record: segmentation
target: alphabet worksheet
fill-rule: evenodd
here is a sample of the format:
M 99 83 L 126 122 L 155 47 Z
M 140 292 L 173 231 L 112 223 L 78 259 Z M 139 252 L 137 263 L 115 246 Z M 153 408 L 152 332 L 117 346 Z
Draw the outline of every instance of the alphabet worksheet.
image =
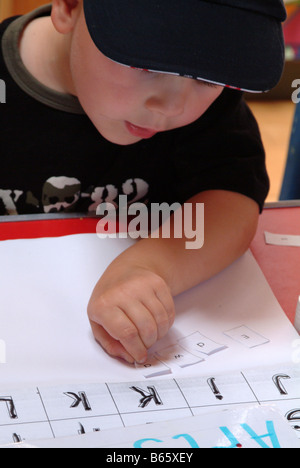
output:
M 33 442 L 40 439 L 50 439 L 91 434 L 108 430 L 188 418 L 192 416 L 206 415 L 208 422 L 210 414 L 224 410 L 239 410 L 241 419 L 242 410 L 246 413 L 248 408 L 275 405 L 295 434 L 300 437 L 300 368 L 295 366 L 286 367 L 278 365 L 277 367 L 223 374 L 189 378 L 116 383 L 76 384 L 63 385 L 55 387 L 35 387 L 25 390 L 9 390 L 5 393 L 0 393 L 0 445 L 28 441 Z M 110 446 L 117 445 L 114 432 L 111 430 L 111 440 L 105 442 Z

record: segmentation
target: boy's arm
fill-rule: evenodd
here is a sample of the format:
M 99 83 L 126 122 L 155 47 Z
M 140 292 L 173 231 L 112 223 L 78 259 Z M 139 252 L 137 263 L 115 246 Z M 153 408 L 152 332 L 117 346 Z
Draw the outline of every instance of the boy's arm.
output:
M 191 199 L 188 203 L 205 203 L 205 245 L 199 250 L 189 250 L 185 248 L 186 238 L 178 239 L 150 238 L 141 240 L 123 253 L 110 265 L 96 286 L 89 304 L 88 313 L 95 338 L 110 355 L 123 358 L 129 362 L 144 362 L 147 357 L 147 350 L 167 333 L 175 320 L 175 313 L 173 297 L 186 290 L 210 278 L 231 264 L 247 250 L 256 232 L 259 214 L 258 205 L 251 199 L 238 193 L 215 190 L 201 193 Z

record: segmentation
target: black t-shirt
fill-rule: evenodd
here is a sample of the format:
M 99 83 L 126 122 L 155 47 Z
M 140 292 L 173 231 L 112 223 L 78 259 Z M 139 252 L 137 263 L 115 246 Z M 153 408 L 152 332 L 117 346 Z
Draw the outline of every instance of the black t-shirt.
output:
M 42 213 L 63 211 L 94 212 L 100 203 L 117 201 L 120 195 L 127 195 L 130 203 L 137 201 L 147 203 L 178 202 L 183 203 L 198 192 L 214 189 L 228 190 L 243 194 L 255 200 L 262 209 L 269 187 L 265 164 L 265 154 L 256 122 L 240 92 L 226 89 L 203 116 L 192 124 L 185 127 L 156 135 L 152 139 L 125 146 L 110 143 L 101 136 L 82 109 L 76 97 L 52 91 L 35 80 L 25 68 L 21 60 L 18 48 L 20 34 L 28 22 L 37 17 L 51 14 L 49 5 L 22 17 L 9 19 L 0 24 L 0 79 L 6 83 L 6 103 L 0 104 L 0 215 Z

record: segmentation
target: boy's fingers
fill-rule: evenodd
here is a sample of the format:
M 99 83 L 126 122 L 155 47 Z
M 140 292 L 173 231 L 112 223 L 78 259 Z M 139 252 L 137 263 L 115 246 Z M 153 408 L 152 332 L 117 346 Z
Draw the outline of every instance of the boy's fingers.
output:
M 169 316 L 168 312 L 165 307 L 161 302 L 155 294 L 154 296 L 145 301 L 145 305 L 152 315 L 157 327 L 156 341 L 152 343 L 152 345 L 158 340 L 162 339 L 168 332 L 172 324 Z
M 156 296 L 163 306 L 167 314 L 169 322 L 169 328 L 171 328 L 174 323 L 175 319 L 175 307 L 174 300 L 171 294 L 171 293 L 167 287 L 163 287 L 165 288 L 160 288 L 156 290 Z
M 135 361 L 139 363 L 145 362 L 147 358 L 147 352 L 155 343 L 166 335 L 173 324 L 175 317 L 175 308 L 173 298 L 165 282 L 160 277 L 152 276 L 151 278 L 152 282 L 151 287 L 138 287 L 131 293 L 130 289 L 119 288 L 114 295 L 110 294 L 103 294 L 90 302 L 88 312 L 92 327 L 95 337 L 107 352 L 109 354 L 116 357 L 121 357 L 129 362 Z
M 109 307 L 102 310 L 100 323 L 99 320 L 98 313 L 95 318 L 90 317 L 91 320 L 102 326 L 111 337 L 120 342 L 128 353 L 133 357 L 136 362 L 144 362 L 147 357 L 147 349 L 140 336 L 139 330 L 126 314 L 118 307 Z
M 124 313 L 130 320 L 134 324 L 145 347 L 147 349 L 151 348 L 158 340 L 158 326 L 152 314 L 148 308 L 142 303 L 138 301 L 132 301 L 126 305 L 126 310 L 124 307 Z
M 111 357 L 120 358 L 131 364 L 135 362 L 134 358 L 127 352 L 121 343 L 110 336 L 103 327 L 98 324 L 94 322 L 91 322 L 91 326 L 94 336 L 96 340 Z

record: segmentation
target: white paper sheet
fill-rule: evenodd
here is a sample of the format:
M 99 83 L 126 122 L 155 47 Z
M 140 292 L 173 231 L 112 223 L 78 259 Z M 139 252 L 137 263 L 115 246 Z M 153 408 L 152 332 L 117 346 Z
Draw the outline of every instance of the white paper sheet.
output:
M 2 387 L 14 385 L 29 386 L 33 384 L 54 384 L 76 382 L 96 382 L 131 381 L 145 378 L 143 370 L 108 357 L 93 338 L 86 312 L 87 305 L 93 288 L 104 270 L 116 256 L 131 245 L 132 241 L 125 239 L 111 239 L 101 240 L 91 233 L 51 239 L 8 241 L 0 243 L 1 268 L 0 273 L 0 339 L 5 352 L 6 363 L 0 365 Z M 172 377 L 181 377 L 234 370 L 267 365 L 290 362 L 294 351 L 293 344 L 298 335 L 281 309 L 252 255 L 248 252 L 224 272 L 212 279 L 177 297 L 175 302 L 177 315 L 175 325 L 164 340 L 156 344 L 149 353 L 153 355 L 197 332 L 224 347 L 222 351 L 209 355 L 204 354 L 197 364 L 183 368 L 166 364 L 172 371 Z M 228 330 L 245 325 L 268 340 L 266 344 L 249 349 L 225 334 Z

